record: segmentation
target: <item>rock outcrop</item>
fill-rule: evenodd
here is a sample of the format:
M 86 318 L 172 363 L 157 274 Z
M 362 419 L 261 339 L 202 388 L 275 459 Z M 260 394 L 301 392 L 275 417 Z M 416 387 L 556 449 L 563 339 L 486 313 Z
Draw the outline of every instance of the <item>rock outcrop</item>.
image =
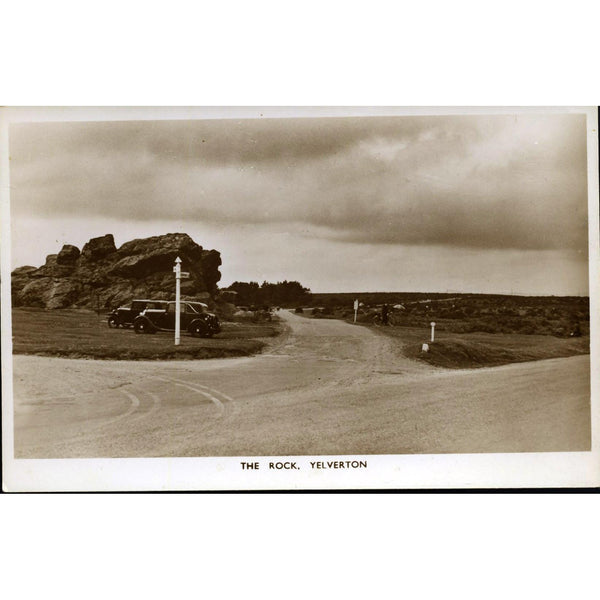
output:
M 117 251 L 112 234 L 108 234 L 104 236 L 90 239 L 89 242 L 84 245 L 81 253 L 84 259 L 92 262 L 96 261 L 116 252 Z
M 117 249 L 111 234 L 92 239 L 84 245 L 81 251 L 74 245 L 65 245 L 58 254 L 49 255 L 41 268 L 26 266 L 13 270 L 11 283 L 13 306 L 32 306 L 48 308 L 84 307 L 108 309 L 127 302 L 135 298 L 174 299 L 175 283 L 172 269 L 177 255 L 182 259 L 182 270 L 190 273 L 189 279 L 183 279 L 181 283 L 182 295 L 191 299 L 208 300 L 214 295 L 221 276 L 219 270 L 221 263 L 220 253 L 215 250 L 205 250 L 186 234 L 175 233 L 127 242 Z
M 56 257 L 57 264 L 66 265 L 71 265 L 75 264 L 80 255 L 79 249 L 75 246 L 67 244 L 63 246 L 63 247 Z

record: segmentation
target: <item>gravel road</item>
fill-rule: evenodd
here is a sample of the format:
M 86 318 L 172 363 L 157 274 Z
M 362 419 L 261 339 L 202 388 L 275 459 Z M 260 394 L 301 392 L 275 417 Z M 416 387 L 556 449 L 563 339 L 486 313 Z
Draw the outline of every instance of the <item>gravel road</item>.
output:
M 580 356 L 509 365 L 495 368 L 459 371 L 439 369 L 400 356 L 393 341 L 366 328 L 334 320 L 304 318 L 286 311 L 279 312 L 290 328 L 266 353 L 250 358 L 195 361 L 138 362 L 77 360 L 18 355 L 13 357 L 14 383 L 15 458 L 299 455 L 580 451 L 590 450 L 590 356 Z

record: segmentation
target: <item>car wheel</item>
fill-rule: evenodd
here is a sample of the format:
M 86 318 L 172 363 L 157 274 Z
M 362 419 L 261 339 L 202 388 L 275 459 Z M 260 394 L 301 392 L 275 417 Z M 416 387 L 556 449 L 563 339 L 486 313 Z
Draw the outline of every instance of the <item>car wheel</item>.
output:
M 116 328 L 118 327 L 118 323 L 115 317 L 114 316 L 110 316 L 108 320 L 108 326 L 111 328 Z
M 194 324 L 191 329 L 191 333 L 193 337 L 202 337 L 205 333 L 205 328 L 200 324 Z
M 134 331 L 139 334 L 144 333 L 151 333 L 153 332 L 151 327 L 149 323 L 144 319 L 141 319 L 135 323 L 134 324 Z

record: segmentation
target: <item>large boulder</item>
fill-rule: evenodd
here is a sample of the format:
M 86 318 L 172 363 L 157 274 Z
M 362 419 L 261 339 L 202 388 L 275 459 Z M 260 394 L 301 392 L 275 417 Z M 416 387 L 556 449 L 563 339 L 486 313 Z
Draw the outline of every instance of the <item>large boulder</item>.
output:
M 215 250 L 204 250 L 202 253 L 202 263 L 205 275 L 204 276 L 208 290 L 212 292 L 216 291 L 217 285 L 221 278 L 221 274 L 219 268 L 222 264 L 220 253 Z
M 112 234 L 91 239 L 80 252 L 76 246 L 64 245 L 59 253 L 48 256 L 44 265 L 38 269 L 31 267 L 22 267 L 12 272 L 13 305 L 38 306 L 49 308 L 61 308 L 69 306 L 96 308 L 107 308 L 126 303 L 135 298 L 174 299 L 175 281 L 173 270 L 175 260 L 178 256 L 182 261 L 182 271 L 189 272 L 189 277 L 181 281 L 182 294 L 189 298 L 206 301 L 212 298 L 217 290 L 217 284 L 221 277 L 219 270 L 221 263 L 220 253 L 215 250 L 205 250 L 186 234 L 174 233 L 129 241 L 116 250 Z
M 56 277 L 60 278 L 69 276 L 75 268 L 75 263 L 65 264 L 59 264 L 58 259 L 58 254 L 47 255 L 45 264 L 34 272 L 32 272 L 30 276 L 34 278 L 39 278 Z
M 51 278 L 37 278 L 26 283 L 20 290 L 13 290 L 13 304 L 36 307 L 46 307 L 46 294 L 52 282 Z
M 19 307 L 22 303 L 20 292 L 30 281 L 31 274 L 38 270 L 37 268 L 32 266 L 23 266 L 14 270 L 11 274 L 11 288 L 12 304 Z
M 80 291 L 80 287 L 78 283 L 67 279 L 37 278 L 24 286 L 20 293 L 20 305 L 50 308 L 65 308 L 71 306 L 76 301 Z
M 114 276 L 137 279 L 145 279 L 149 285 L 151 289 L 163 289 L 174 286 L 173 267 L 178 256 L 182 261 L 182 270 L 190 273 L 190 278 L 185 281 L 186 288 L 192 293 L 214 292 L 216 283 L 221 278 L 217 268 L 221 265 L 220 254 L 215 251 L 205 251 L 186 234 L 174 233 L 142 239 L 138 239 L 125 243 L 118 249 L 117 256 L 121 257 L 110 267 L 110 274 Z
M 16 277 L 28 276 L 29 275 L 33 272 L 37 270 L 37 267 L 31 266 L 26 265 L 26 266 L 19 267 L 13 270 L 12 275 L 13 278 Z
M 135 297 L 141 297 L 135 293 L 133 284 L 130 281 L 122 280 L 115 283 L 108 288 L 98 293 L 99 301 L 99 305 L 103 307 L 116 307 L 125 304 Z M 143 293 L 142 297 L 146 295 Z
M 106 234 L 108 235 L 90 239 L 83 247 L 81 254 L 82 258 L 88 261 L 93 262 L 97 261 L 117 251 L 115 246 L 113 234 Z
M 65 244 L 56 257 L 56 263 L 60 265 L 71 265 L 75 264 L 80 255 L 79 249 L 75 245 Z
M 80 285 L 76 282 L 66 279 L 62 279 L 60 280 L 54 280 L 48 290 L 46 297 L 46 308 L 51 309 L 71 307 L 75 303 L 79 295 L 80 289 Z
M 189 235 L 181 233 L 172 233 L 164 235 L 132 240 L 132 241 L 125 243 L 119 248 L 118 253 L 122 256 L 135 255 L 158 254 L 170 255 L 176 258 L 177 253 L 183 253 L 195 260 L 200 259 L 203 251 L 202 247 L 193 241 Z

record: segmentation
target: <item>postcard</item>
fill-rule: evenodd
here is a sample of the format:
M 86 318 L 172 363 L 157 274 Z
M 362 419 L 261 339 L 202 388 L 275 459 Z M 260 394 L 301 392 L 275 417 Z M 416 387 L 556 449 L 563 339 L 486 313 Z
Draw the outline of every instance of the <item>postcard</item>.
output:
M 2 239 L 2 390 L 4 491 L 322 490 L 593 487 L 600 484 L 598 381 L 598 121 L 596 107 L 396 108 L 391 107 L 11 108 L 0 112 Z

